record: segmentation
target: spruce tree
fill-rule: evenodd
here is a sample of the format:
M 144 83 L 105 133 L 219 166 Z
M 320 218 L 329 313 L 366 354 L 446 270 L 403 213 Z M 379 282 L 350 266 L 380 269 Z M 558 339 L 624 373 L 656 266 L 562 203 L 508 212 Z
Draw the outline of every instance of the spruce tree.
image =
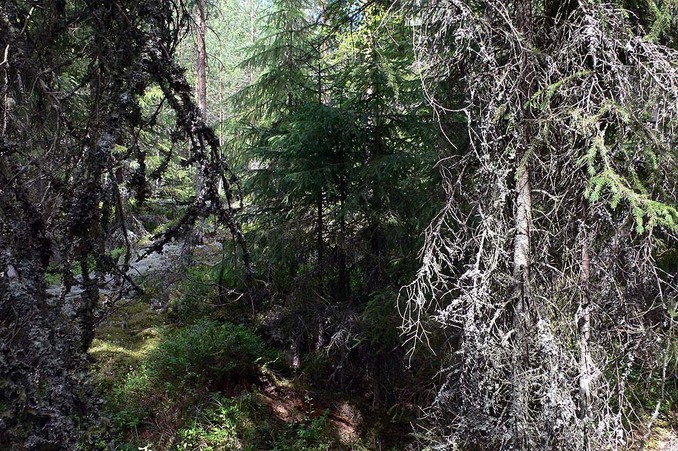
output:
M 466 446 L 487 449 L 623 449 L 631 444 L 630 429 L 655 421 L 665 400 L 660 396 L 654 410 L 646 411 L 626 397 L 640 380 L 664 392 L 670 348 L 675 336 L 671 312 L 675 303 L 676 279 L 658 258 L 663 249 L 676 247 L 675 101 L 678 91 L 675 50 L 653 42 L 652 29 L 643 28 L 643 20 L 610 2 L 452 2 L 429 2 L 419 10 L 418 59 L 432 83 L 462 80 L 469 147 L 441 162 L 447 196 L 446 206 L 428 230 L 419 277 L 408 287 L 404 327 L 413 343 L 424 343 L 432 329 L 443 328 L 455 349 L 429 416 L 435 426 L 428 438 L 442 446 Z M 442 117 L 450 115 L 455 107 L 441 97 L 432 99 Z

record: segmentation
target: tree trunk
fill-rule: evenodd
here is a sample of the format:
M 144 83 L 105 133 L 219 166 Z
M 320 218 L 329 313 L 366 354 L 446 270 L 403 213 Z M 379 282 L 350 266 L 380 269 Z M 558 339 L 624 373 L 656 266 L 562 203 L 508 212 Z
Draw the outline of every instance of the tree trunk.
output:
M 249 0 L 246 4 L 248 11 L 249 30 L 248 31 L 248 44 L 253 47 L 257 41 L 257 18 L 259 6 L 259 0 Z M 247 86 L 252 85 L 255 79 L 253 66 L 248 66 L 246 70 Z
M 76 449 L 82 429 L 99 420 L 95 394 L 88 372 L 88 364 L 84 350 L 91 339 L 89 327 L 83 328 L 76 312 L 79 300 L 73 299 L 67 304 L 47 297 L 44 274 L 48 259 L 40 257 L 49 253 L 42 235 L 26 224 L 27 217 L 19 214 L 0 228 L 0 374 L 2 417 L 0 424 L 0 449 Z M 12 194 L 0 192 L 0 214 L 14 210 Z M 4 178 L 0 163 L 0 182 L 7 182 Z M 82 423 L 77 424 L 73 418 L 80 418 Z
M 590 266 L 589 245 L 585 218 L 582 225 L 581 270 L 580 280 L 581 284 L 581 296 L 576 318 L 579 336 L 579 349 L 580 353 L 579 370 L 579 397 L 578 402 L 579 418 L 583 420 L 584 428 L 584 451 L 590 451 L 589 430 L 588 432 L 591 405 L 590 404 L 591 396 L 590 389 L 590 385 L 592 374 L 592 360 L 589 346 L 590 334 L 590 303 L 589 290 Z
M 529 338 L 532 322 L 532 315 L 529 294 L 530 236 L 530 231 L 532 223 L 532 205 L 529 172 L 527 167 L 520 169 L 516 189 L 517 193 L 515 219 L 516 236 L 514 240 L 513 273 L 515 280 L 513 307 L 514 348 L 512 365 L 513 369 L 511 413 L 514 423 L 514 438 L 515 448 L 522 450 L 529 449 L 529 437 L 525 434 L 531 429 L 528 421 L 529 409 L 528 400 L 530 393 L 526 378 L 529 367 Z
M 316 237 L 317 242 L 316 244 L 318 275 L 321 292 L 322 288 L 324 275 L 324 240 L 323 236 L 324 222 L 323 199 L 322 190 L 318 196 L 317 202 Z
M 206 84 L 206 67 L 207 63 L 206 56 L 205 29 L 206 31 L 205 12 L 205 0 L 196 0 L 196 42 L 197 46 L 196 59 L 196 86 L 195 86 L 197 102 L 201 121 L 205 124 L 207 123 Z M 181 253 L 180 264 L 187 267 L 192 265 L 194 253 L 194 248 L 201 240 L 205 222 L 201 216 L 196 228 L 188 234 Z M 195 195 L 198 200 L 202 195 L 204 185 L 202 173 L 203 167 L 202 157 L 198 157 L 195 162 L 195 172 L 194 177 Z M 205 151 L 208 144 L 200 139 L 199 142 Z
M 196 15 L 197 37 L 197 49 L 196 72 L 197 76 L 196 83 L 196 95 L 201 119 L 206 125 L 207 121 L 206 79 L 206 69 L 207 63 L 205 33 L 206 29 L 205 10 L 205 0 L 196 0 L 197 13 Z M 200 196 L 203 187 L 202 174 L 202 165 L 199 161 L 196 167 L 195 181 L 196 196 Z
M 529 449 L 530 445 L 529 431 L 531 427 L 529 423 L 529 388 L 526 375 L 529 368 L 529 337 L 533 316 L 530 303 L 529 272 L 531 261 L 531 232 L 533 219 L 531 189 L 531 177 L 527 155 L 530 141 L 530 130 L 525 120 L 529 113 L 527 103 L 530 89 L 527 80 L 519 79 L 521 99 L 518 113 L 522 120 L 519 130 L 520 135 L 516 147 L 516 196 L 514 218 L 515 234 L 513 256 L 514 297 L 513 302 L 513 325 L 515 337 L 513 369 L 511 413 L 514 423 L 514 434 L 513 441 L 516 449 Z M 532 29 L 532 0 L 515 0 L 515 16 L 517 31 L 528 37 Z
M 515 310 L 518 315 L 530 315 L 529 308 L 529 285 L 528 281 L 530 261 L 531 242 L 530 235 L 530 230 L 532 226 L 532 206 L 530 176 L 529 170 L 526 166 L 522 168 L 518 168 L 518 179 L 516 183 L 516 200 L 515 225 L 516 233 L 514 241 L 513 266 L 513 275 L 515 279 L 516 287 L 516 298 Z

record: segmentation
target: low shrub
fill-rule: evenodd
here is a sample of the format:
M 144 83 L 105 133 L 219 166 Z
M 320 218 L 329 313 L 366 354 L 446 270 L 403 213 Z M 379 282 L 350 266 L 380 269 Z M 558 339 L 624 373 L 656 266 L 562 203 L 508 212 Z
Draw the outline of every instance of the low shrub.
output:
M 177 288 L 177 296 L 172 299 L 169 311 L 169 316 L 172 321 L 178 324 L 190 324 L 201 318 L 209 318 L 229 321 L 237 321 L 245 315 L 251 313 L 249 302 L 243 302 L 239 293 L 244 289 L 243 282 L 245 275 L 234 269 L 227 261 L 223 266 L 220 262 L 212 266 L 203 265 L 191 267 L 188 271 L 185 278 Z M 228 303 L 228 308 L 214 309 L 215 302 L 223 306 Z M 220 299 L 220 285 L 224 296 Z
M 244 378 L 254 376 L 258 370 L 258 365 L 270 360 L 274 360 L 275 356 L 267 349 L 262 339 L 244 327 L 228 323 L 221 324 L 213 321 L 202 321 L 166 337 L 150 355 L 147 363 L 160 379 L 167 382 L 174 382 L 188 387 L 211 386 L 227 379 L 240 380 Z
M 272 451 L 327 451 L 331 449 L 336 449 L 336 439 L 331 433 L 327 419 L 328 411 L 315 418 L 307 418 L 288 424 L 285 429 L 279 433 L 275 441 L 271 446 Z
M 254 445 L 263 445 L 257 441 L 262 437 L 262 431 L 268 427 L 265 408 L 257 401 L 255 396 L 247 391 L 234 398 L 230 398 L 217 394 L 213 395 L 210 403 L 198 411 L 192 420 L 178 432 L 178 442 L 176 448 L 180 450 L 226 450 L 256 449 Z
M 189 269 L 184 279 L 178 288 L 179 295 L 172 299 L 169 311 L 169 316 L 172 321 L 179 324 L 189 324 L 197 319 L 205 316 L 212 309 L 208 303 L 213 302 L 217 295 L 217 288 L 214 278 L 212 268 L 205 266 L 194 266 Z
M 109 415 L 119 428 L 129 431 L 134 430 L 142 424 L 161 417 L 175 424 L 182 424 L 183 416 L 202 402 L 206 393 L 244 389 L 257 379 L 264 364 L 276 360 L 277 353 L 266 347 L 262 339 L 242 326 L 212 321 L 203 321 L 164 336 L 155 349 L 150 350 L 139 367 L 131 371 L 122 379 L 112 384 L 106 395 Z
M 156 375 L 151 372 L 147 367 L 143 367 L 137 370 L 130 371 L 122 381 L 114 385 L 109 395 L 108 406 L 109 413 L 112 419 L 117 426 L 125 429 L 135 429 L 144 421 L 151 416 L 153 410 Z

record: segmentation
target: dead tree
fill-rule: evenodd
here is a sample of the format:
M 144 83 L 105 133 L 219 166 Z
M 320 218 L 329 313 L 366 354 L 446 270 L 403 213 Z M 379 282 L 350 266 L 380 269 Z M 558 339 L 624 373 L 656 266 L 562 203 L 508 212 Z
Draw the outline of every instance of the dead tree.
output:
M 630 443 L 629 427 L 647 428 L 659 411 L 644 412 L 626 396 L 631 377 L 663 387 L 670 343 L 675 339 L 674 322 L 669 313 L 676 301 L 676 280 L 655 257 L 657 248 L 675 248 L 678 227 L 675 135 L 678 76 L 676 52 L 632 31 L 641 28 L 630 16 L 612 4 L 594 1 L 560 3 L 556 9 L 523 0 L 476 2 L 450 0 L 428 2 L 419 11 L 417 39 L 419 67 L 424 71 L 425 88 L 443 121 L 451 113 L 466 115 L 469 146 L 440 160 L 447 199 L 445 208 L 429 227 L 418 278 L 401 295 L 404 334 L 413 346 L 424 343 L 432 328 L 442 328 L 457 348 L 442 376 L 445 381 L 428 413 L 430 442 L 443 448 L 553 450 L 625 449 Z M 435 96 L 439 85 L 461 82 L 465 101 L 458 108 Z
M 107 273 L 127 270 L 115 267 L 106 247 L 116 216 L 121 216 L 120 193 L 123 186 L 136 194 L 140 203 L 148 193 L 145 149 L 138 142 L 140 131 L 151 126 L 155 118 L 145 116 L 138 100 L 151 85 L 159 86 L 176 119 L 174 139 L 190 141 L 194 156 L 184 164 L 202 164 L 204 177 L 203 194 L 193 200 L 184 219 L 159 238 L 153 249 L 159 249 L 170 239 L 188 231 L 198 218 L 212 214 L 231 231 L 242 248 L 245 262 L 249 268 L 247 248 L 231 207 L 237 180 L 219 154 L 216 136 L 201 119 L 182 69 L 173 61 L 174 50 L 187 24 L 187 12 L 180 0 L 80 2 L 8 0 L 0 4 L 0 304 L 0 449 L 75 449 L 77 444 L 89 449 L 88 431 L 99 423 L 96 399 L 89 383 L 86 352 L 94 337 L 96 318 L 100 312 L 99 287 Z M 47 298 L 45 276 L 48 265 L 57 263 L 62 268 L 63 290 L 59 298 Z M 66 296 L 76 281 L 71 267 L 79 262 L 83 294 L 75 298 Z M 129 177 L 120 178 L 120 168 L 133 165 L 137 168 Z

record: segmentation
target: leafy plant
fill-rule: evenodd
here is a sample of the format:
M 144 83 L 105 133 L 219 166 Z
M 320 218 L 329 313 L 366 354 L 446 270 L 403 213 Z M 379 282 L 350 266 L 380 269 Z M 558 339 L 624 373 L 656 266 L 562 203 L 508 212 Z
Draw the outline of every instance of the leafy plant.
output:
M 266 361 L 267 356 L 273 360 L 273 355 L 268 351 L 260 338 L 244 327 L 228 323 L 222 324 L 212 321 L 201 321 L 166 338 L 149 357 L 148 365 L 156 372 L 160 380 L 182 384 L 194 387 L 222 382 L 227 378 L 240 378 L 255 375 L 258 362 Z
M 146 419 L 152 414 L 150 400 L 154 391 L 157 390 L 155 383 L 157 376 L 150 368 L 144 366 L 139 369 L 129 372 L 123 380 L 113 386 L 109 400 L 108 409 L 115 424 L 119 427 L 127 429 L 136 428 Z
M 306 418 L 300 421 L 289 424 L 286 431 L 280 435 L 274 444 L 272 449 L 275 451 L 296 451 L 300 450 L 309 451 L 325 451 L 331 449 L 333 440 L 329 433 L 327 419 L 329 412 L 325 411 L 321 416 L 314 418 Z
M 182 450 L 187 449 L 216 450 L 227 449 L 231 450 L 242 449 L 250 449 L 260 438 L 262 430 L 266 429 L 267 424 L 262 415 L 262 407 L 251 393 L 247 392 L 235 398 L 227 398 L 221 395 L 214 395 L 210 403 L 205 409 L 200 411 L 190 423 L 178 432 L 179 440 L 177 449 Z

